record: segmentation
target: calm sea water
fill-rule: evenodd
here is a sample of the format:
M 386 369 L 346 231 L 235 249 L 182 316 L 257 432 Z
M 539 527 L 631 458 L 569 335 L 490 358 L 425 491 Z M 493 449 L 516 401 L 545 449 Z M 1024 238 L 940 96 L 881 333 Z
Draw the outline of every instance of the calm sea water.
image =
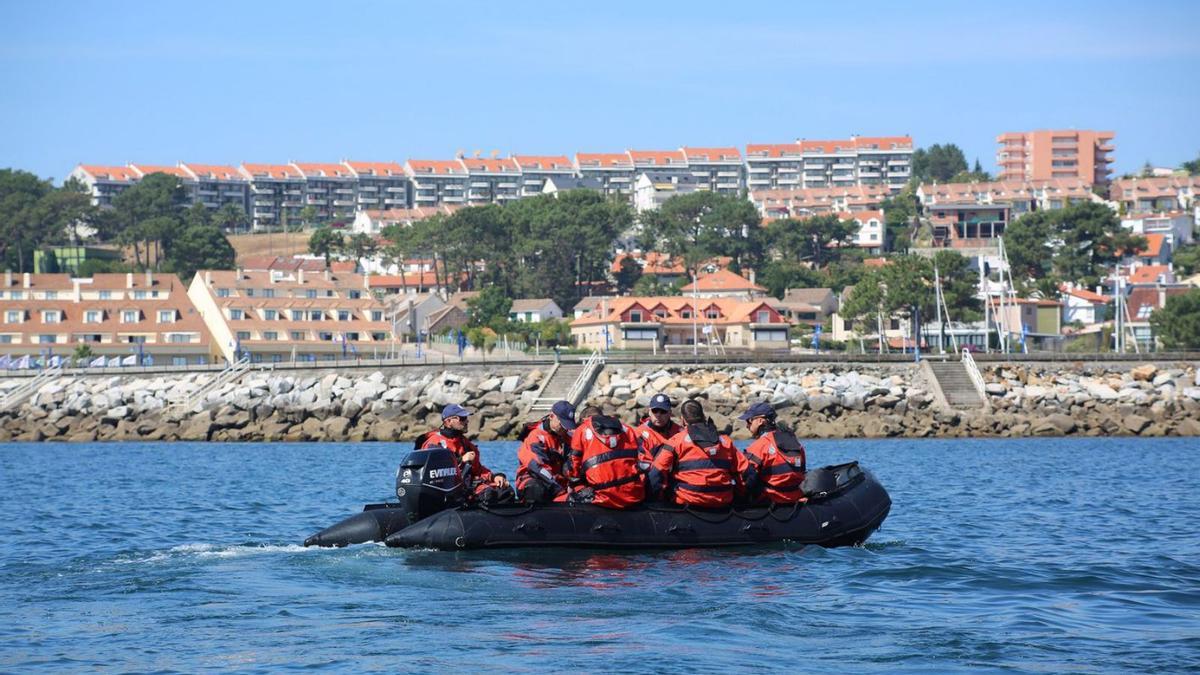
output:
M 858 458 L 888 487 L 894 500 L 892 515 L 865 547 L 833 550 L 793 547 L 616 554 L 588 551 L 460 553 L 392 550 L 375 544 L 328 551 L 300 547 L 302 538 L 390 494 L 400 444 L 14 444 L 0 445 L 0 671 L 75 670 L 191 671 L 213 669 L 276 671 L 283 668 L 398 671 L 525 670 L 679 671 L 692 670 L 944 671 L 980 668 L 1028 672 L 1200 670 L 1200 448 L 1194 439 L 1035 440 L 812 442 L 811 465 Z M 484 444 L 486 463 L 514 472 L 515 443 Z

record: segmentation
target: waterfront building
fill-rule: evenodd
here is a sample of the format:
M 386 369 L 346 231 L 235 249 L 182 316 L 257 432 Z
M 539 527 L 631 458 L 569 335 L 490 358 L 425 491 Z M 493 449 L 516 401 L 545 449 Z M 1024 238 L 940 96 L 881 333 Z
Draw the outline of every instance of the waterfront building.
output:
M 689 172 L 704 189 L 726 195 L 739 195 L 743 185 L 743 161 L 740 151 L 734 147 L 701 148 L 693 147 L 684 147 L 679 150 L 683 155 Z
M 435 207 L 443 204 L 452 205 L 464 205 L 466 201 L 468 178 L 468 171 L 459 160 L 409 160 L 405 163 L 405 171 L 412 184 L 412 203 L 414 207 Z
M 300 213 L 304 204 L 305 183 L 303 174 L 290 165 L 278 165 L 242 163 L 237 170 L 250 183 L 250 214 L 253 230 L 260 231 L 300 226 L 301 222 Z
M 217 352 L 209 331 L 189 299 L 185 287 L 176 275 L 155 273 L 117 273 L 97 274 L 90 278 L 73 278 L 67 274 L 14 274 L 6 271 L 0 291 L 0 316 L 5 321 L 0 328 L 0 354 L 15 360 L 27 355 L 47 362 L 56 357 L 64 359 L 72 356 L 80 345 L 86 345 L 91 355 L 89 362 L 104 357 L 104 365 L 185 365 L 210 363 Z
M 493 204 L 503 204 L 521 197 L 520 183 L 522 176 L 520 168 L 512 158 L 468 158 L 460 157 L 459 162 L 466 171 L 468 176 L 467 205 L 474 206 Z
M 778 219 L 800 219 L 832 213 L 880 210 L 884 200 L 890 196 L 890 188 L 882 185 L 859 185 L 835 188 L 780 189 L 752 191 L 748 196 L 766 222 Z
M 575 175 L 574 166 L 566 156 L 550 156 L 516 155 L 512 158 L 520 172 L 520 187 L 519 196 L 523 198 L 542 194 L 544 187 L 545 180 L 553 176 L 568 177 Z
M 402 166 L 395 162 L 370 162 L 343 160 L 342 165 L 349 169 L 357 181 L 355 207 L 355 211 L 370 210 L 406 209 L 411 207 L 411 183 Z
M 686 155 L 680 150 L 629 150 L 627 153 L 634 167 L 635 174 L 641 175 L 647 173 L 662 177 L 672 177 L 690 175 Z M 693 181 L 699 185 L 699 180 Z
M 1010 220 L 1009 204 L 957 204 L 947 203 L 931 206 L 928 212 L 928 219 L 932 227 L 934 246 L 960 248 L 977 248 L 1002 236 Z
M 607 196 L 622 196 L 632 199 L 633 186 L 637 173 L 627 151 L 622 153 L 576 153 L 574 167 L 577 175 L 585 179 L 593 179 L 598 182 L 600 190 Z
M 437 320 L 450 305 L 437 293 L 424 292 L 419 294 L 391 293 L 384 295 L 382 299 L 386 308 L 385 316 L 391 324 L 396 335 L 401 338 L 416 338 L 423 335 L 429 335 L 432 326 L 437 325 Z
M 772 301 L 772 305 L 782 315 L 794 324 L 805 325 L 811 328 L 825 323 L 827 319 L 835 314 L 838 306 L 837 298 L 830 288 L 802 288 L 798 289 L 786 289 L 783 298 L 777 301 Z
M 751 269 L 749 279 L 727 269 L 717 269 L 713 271 L 701 274 L 693 281 L 683 286 L 680 290 L 681 295 L 703 298 L 733 298 L 747 301 L 764 297 L 767 290 L 754 282 L 755 273 Z
M 1060 286 L 1062 302 L 1062 323 L 1065 325 L 1077 323 L 1087 326 L 1095 325 L 1107 321 L 1108 305 L 1113 299 L 1103 294 L 1102 289 L 1098 288 L 1094 292 L 1086 288 L 1077 286 L 1072 282 L 1068 282 Z
M 280 270 L 251 271 L 205 270 L 197 273 L 187 292 L 224 357 L 232 361 L 246 355 L 254 362 L 313 361 L 361 357 L 382 358 L 396 345 L 384 303 L 370 292 L 366 277 L 360 274 L 325 271 L 313 274 L 300 269 L 293 273 Z
M 304 206 L 315 210 L 317 223 L 345 222 L 352 218 L 356 204 L 356 189 L 358 181 L 352 170 L 344 164 L 291 162 L 290 166 L 304 177 Z
M 76 179 L 86 186 L 91 193 L 93 205 L 101 207 L 111 207 L 113 198 L 138 181 L 139 177 L 136 172 L 127 167 L 91 165 L 80 164 L 69 174 L 68 179 Z
M 1127 215 L 1121 219 L 1122 227 L 1131 231 L 1135 234 L 1145 236 L 1158 235 L 1163 237 L 1172 249 L 1191 243 L 1194 238 L 1194 220 L 1191 214 L 1181 211 L 1162 213 L 1150 213 L 1142 212 L 1132 215 Z
M 516 322 L 531 323 L 560 319 L 563 317 L 563 311 L 552 298 L 534 298 L 532 299 L 517 299 L 512 301 L 509 314 L 509 319 Z
M 788 349 L 788 321 L 766 299 L 744 300 L 728 297 L 697 298 L 678 296 L 657 297 L 621 297 L 601 302 L 601 306 L 571 321 L 571 332 L 577 346 L 585 348 L 651 351 L 662 349 L 667 351 L 690 352 L 694 345 L 705 350 L 771 351 Z
M 1082 130 L 1040 130 L 1027 132 L 1008 132 L 997 137 L 998 148 L 995 162 L 1000 167 L 999 178 L 1003 181 L 1029 181 L 1059 179 L 1078 179 L 1088 184 L 1107 185 L 1111 172 L 1113 132 Z

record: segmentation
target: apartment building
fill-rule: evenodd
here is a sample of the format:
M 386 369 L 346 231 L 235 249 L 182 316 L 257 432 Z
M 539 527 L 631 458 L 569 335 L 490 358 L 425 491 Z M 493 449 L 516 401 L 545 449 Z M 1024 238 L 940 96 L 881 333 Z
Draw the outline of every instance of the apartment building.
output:
M 740 151 L 735 147 L 711 148 L 684 147 L 679 150 L 683 155 L 689 172 L 706 190 L 729 195 L 739 195 L 743 185 L 743 161 Z
M 639 213 L 658 209 L 668 199 L 678 195 L 689 194 L 704 189 L 699 180 L 687 173 L 671 171 L 662 173 L 658 172 L 647 172 L 639 173 L 634 190 L 634 209 Z
M 890 187 L 882 185 L 858 185 L 838 188 L 779 189 L 751 191 L 749 198 L 766 221 L 789 218 L 800 219 L 831 213 L 879 210 L 884 200 L 891 195 Z
M 315 209 L 317 221 L 325 223 L 337 221 L 346 221 L 352 218 L 357 202 L 356 196 L 358 180 L 351 169 L 343 164 L 327 163 L 311 163 L 291 162 L 290 166 L 300 173 L 304 179 L 304 206 Z
M 160 173 L 172 176 L 179 180 L 185 195 L 184 202 L 190 205 L 197 202 L 197 183 L 188 172 L 179 166 L 136 164 L 129 164 L 128 168 L 132 171 L 139 181 L 154 173 Z
M 466 203 L 467 186 L 469 177 L 467 168 L 458 160 L 410 160 L 405 163 L 405 172 L 412 184 L 412 203 L 414 207 L 429 207 L 445 204 L 462 205 Z
M 1056 179 L 1079 179 L 1089 184 L 1108 185 L 1112 160 L 1109 155 L 1114 149 L 1112 143 L 1115 136 L 1113 132 L 1081 130 L 1040 130 L 1027 132 L 1008 132 L 997 137 L 998 147 L 996 161 L 1000 169 L 999 178 L 1004 181 L 1030 181 Z
M 1011 220 L 1010 206 L 1006 203 L 992 204 L 961 204 L 947 203 L 933 206 L 928 209 L 928 217 L 933 233 L 934 245 L 957 248 L 975 248 L 1001 237 Z
M 1118 179 L 1111 184 L 1109 194 L 1112 201 L 1129 214 L 1180 211 L 1186 211 L 1200 205 L 1200 176 L 1170 176 L 1161 177 Z
M 491 204 L 503 204 L 521 197 L 520 186 L 522 177 L 520 168 L 512 158 L 470 158 L 460 157 L 458 161 L 467 172 L 468 180 L 467 205 L 476 206 Z
M 66 274 L 25 274 L 18 276 L 6 271 L 0 291 L 0 316 L 5 321 L 0 328 L 0 353 L 12 357 L 70 357 L 80 345 L 87 345 L 94 359 L 105 358 L 104 365 L 181 365 L 210 363 L 216 353 L 210 333 L 189 299 L 185 287 L 175 274 L 97 274 L 91 278 L 74 278 Z
M 340 163 L 347 168 L 356 179 L 356 210 L 372 210 L 405 209 L 411 207 L 410 183 L 403 166 L 394 162 L 367 162 L 344 160 Z
M 621 196 L 632 198 L 634 182 L 637 175 L 634 165 L 627 152 L 622 153 L 577 153 L 575 157 L 574 168 L 577 175 L 583 178 L 596 180 L 605 196 Z
M 233 166 L 186 163 L 180 163 L 179 167 L 188 176 L 184 184 L 194 184 L 194 202 L 198 202 L 213 210 L 219 209 L 228 204 L 233 204 L 249 215 L 250 189 L 249 181 Z
M 130 168 L 126 167 L 93 165 L 80 164 L 69 174 L 68 179 L 76 179 L 86 186 L 91 193 L 93 206 L 111 207 L 113 198 L 135 183 L 140 179 L 137 173 Z
M 254 362 L 313 361 L 385 356 L 394 338 L 384 304 L 369 291 L 366 277 L 358 274 L 333 272 L 309 273 L 302 269 L 292 273 L 282 271 L 208 270 L 197 272 L 187 292 L 224 357 L 233 361 L 245 354 Z
M 515 155 L 513 159 L 521 173 L 520 180 L 520 197 L 536 196 L 543 193 L 545 180 L 552 176 L 573 176 L 575 171 L 572 162 L 565 156 L 549 156 Z
M 1195 225 L 1192 214 L 1180 211 L 1161 213 L 1141 213 L 1124 216 L 1121 220 L 1121 225 L 1135 234 L 1147 237 L 1156 236 L 1161 236 L 1170 247 L 1174 249 L 1193 242 Z
M 650 351 L 660 349 L 690 350 L 693 343 L 715 348 L 755 351 L 768 351 L 788 349 L 788 321 L 766 299 L 744 300 L 727 297 L 696 298 L 676 296 L 650 297 L 615 297 L 571 322 L 571 332 L 577 346 L 588 348 Z
M 892 193 L 899 192 L 911 176 L 912 138 L 907 136 L 891 137 L 853 137 L 842 140 L 798 140 L 791 144 L 747 144 L 745 157 L 746 185 L 750 191 L 825 188 L 846 188 L 856 186 L 882 186 Z
M 915 193 L 926 211 L 945 204 L 968 205 L 1005 205 L 1009 207 L 1012 220 L 1034 210 L 1054 210 L 1077 204 L 1091 201 L 1098 202 L 1103 201 L 1091 190 L 1091 185 L 1079 179 L 1052 179 L 1037 181 L 1003 181 L 933 184 L 921 184 Z
M 298 225 L 301 221 L 300 213 L 304 205 L 305 180 L 303 173 L 289 165 L 256 164 L 244 163 L 238 167 L 239 174 L 248 181 L 250 188 L 250 216 L 254 230 L 274 229 Z

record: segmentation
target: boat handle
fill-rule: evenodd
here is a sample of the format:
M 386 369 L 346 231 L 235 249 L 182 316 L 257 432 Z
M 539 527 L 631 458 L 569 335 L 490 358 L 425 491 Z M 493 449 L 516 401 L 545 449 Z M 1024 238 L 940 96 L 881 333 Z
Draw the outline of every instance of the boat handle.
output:
M 749 532 L 753 530 L 759 530 L 757 531 L 767 532 L 769 528 L 765 524 L 759 523 L 747 523 L 741 527 L 741 532 Z
M 667 532 L 672 534 L 677 533 L 688 533 L 686 534 L 694 533 L 694 529 L 689 525 L 684 525 L 672 524 L 667 530 Z
M 611 523 L 598 523 L 592 527 L 592 532 L 598 533 L 605 532 L 620 532 L 620 528 L 618 525 Z
M 543 528 L 541 524 L 537 522 L 523 522 L 514 527 L 514 531 L 529 532 L 539 532 L 543 530 Z

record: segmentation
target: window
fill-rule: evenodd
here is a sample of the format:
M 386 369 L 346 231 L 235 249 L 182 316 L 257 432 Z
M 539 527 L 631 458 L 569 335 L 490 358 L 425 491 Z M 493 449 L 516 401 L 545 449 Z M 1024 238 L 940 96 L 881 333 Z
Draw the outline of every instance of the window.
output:
M 305 297 L 312 299 L 317 297 L 317 293 L 315 289 L 305 289 Z
M 0 334 L 0 343 L 5 344 L 11 344 L 13 341 L 13 335 L 9 334 Z
M 246 297 L 255 297 L 255 289 L 251 288 L 247 288 L 246 290 L 245 288 L 245 293 Z
M 159 310 L 158 315 L 158 323 L 173 323 L 176 317 L 175 314 L 175 310 Z
M 264 309 L 264 319 L 270 321 L 277 320 L 278 316 L 277 310 L 273 309 Z
M 173 333 L 168 336 L 168 342 L 173 343 L 188 343 L 192 341 L 190 335 L 185 333 Z
M 44 344 L 51 344 L 56 343 L 57 339 L 56 335 L 50 334 L 41 334 L 39 338 L 38 342 Z
M 305 312 L 301 310 L 292 310 L 292 319 L 296 321 L 301 321 L 305 319 Z
M 658 332 L 654 329 L 624 329 L 623 333 L 625 340 L 633 341 L 654 340 L 658 338 Z
M 102 290 L 98 292 L 98 299 L 104 300 L 111 299 L 111 291 L 106 290 Z
M 231 293 L 230 289 L 226 288 L 217 288 L 217 298 L 226 298 L 230 297 Z
M 318 333 L 318 339 L 322 341 L 333 341 L 333 334 L 330 332 L 325 332 L 323 331 Z
M 301 341 L 305 340 L 305 332 L 301 331 L 290 331 L 291 340 L 296 341 Z
M 634 323 L 638 323 L 642 321 L 642 312 L 639 310 L 630 310 L 630 322 Z
M 769 310 L 759 310 L 757 313 L 757 323 L 769 323 L 771 319 L 771 314 Z
M 146 299 L 147 295 L 146 291 L 140 290 L 136 290 L 138 291 L 133 291 L 132 297 L 136 300 L 142 300 Z
M 337 313 L 338 317 L 338 321 L 351 321 L 351 313 L 346 310 L 339 310 Z
M 323 316 L 323 312 L 319 310 L 313 310 L 310 315 L 310 321 L 322 321 L 324 317 Z
M 755 330 L 754 332 L 756 341 L 764 342 L 768 341 L 773 342 L 783 342 L 787 340 L 787 330 L 776 330 Z
M 658 318 L 663 319 L 667 318 L 667 314 L 666 310 L 660 309 L 654 310 L 654 315 Z
M 360 340 L 359 333 L 355 332 L 351 332 L 344 335 L 345 340 L 353 342 Z
M 137 323 L 140 319 L 140 312 L 137 310 L 123 310 L 121 314 L 121 323 Z
M 331 297 L 329 298 L 335 297 L 335 292 L 331 289 L 329 289 L 325 291 L 325 297 Z
M 102 318 L 102 312 L 99 310 L 89 310 L 84 313 L 84 323 L 97 323 L 101 322 Z
M 692 314 L 691 310 L 687 309 L 680 310 L 680 317 L 683 319 L 688 319 L 692 318 Z
M 371 332 L 371 339 L 378 342 L 387 341 L 387 333 L 383 332 Z
M 263 340 L 274 341 L 278 340 L 278 333 L 274 331 L 267 331 L 263 333 Z
M 247 340 L 251 339 L 251 333 L 248 331 L 237 331 L 236 336 L 237 340 Z
M 57 299 L 58 295 L 57 291 L 46 291 L 44 294 L 44 299 L 50 300 Z
M 350 290 L 348 297 L 351 299 L 360 299 L 362 296 L 361 291 L 357 290 Z
M 23 299 L 23 291 L 17 291 L 15 290 L 10 292 L 10 299 Z
M 129 335 L 126 339 L 126 343 L 140 344 L 144 344 L 146 341 L 146 336 L 142 335 Z
M 241 309 L 230 309 L 229 311 L 231 320 L 240 320 L 244 319 L 244 311 Z
M 383 312 L 378 310 L 373 310 L 371 313 L 371 320 L 377 322 L 383 320 Z
M 262 289 L 262 297 L 267 298 L 275 298 L 275 289 Z
M 42 323 L 59 323 L 61 319 L 61 313 L 57 310 L 44 310 L 42 313 Z
M 705 311 L 705 317 L 709 319 L 716 319 L 720 317 L 720 311 L 712 306 Z
M 172 358 L 172 366 L 187 366 L 187 357 L 177 356 Z

